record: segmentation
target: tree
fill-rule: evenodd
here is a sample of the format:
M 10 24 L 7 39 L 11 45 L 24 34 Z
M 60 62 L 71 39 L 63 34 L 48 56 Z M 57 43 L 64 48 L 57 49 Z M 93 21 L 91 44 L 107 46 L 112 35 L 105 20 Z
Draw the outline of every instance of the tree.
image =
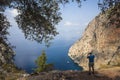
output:
M 118 0 L 103 0 L 101 3 L 100 0 L 99 1 L 99 3 L 98 4 L 101 9 L 101 10 L 105 15 L 106 13 L 106 18 L 108 19 L 108 23 L 105 25 L 108 27 L 111 25 L 117 28 L 120 28 L 120 1 Z
M 40 55 L 35 62 L 37 66 L 37 69 L 36 67 L 35 72 L 40 73 L 38 72 L 48 71 L 53 69 L 53 64 L 48 64 L 46 63 L 47 59 L 45 51 L 42 51 L 41 57 Z
M 103 12 L 110 8 L 114 6 L 116 6 L 120 4 L 120 1 L 118 0 L 99 0 L 98 3 L 98 7 L 102 9 L 100 10 L 103 11 Z
M 62 17 L 61 18 L 61 13 L 59 12 L 60 10 L 60 6 L 58 5 L 63 4 L 63 5 L 70 2 L 77 2 L 79 5 L 80 6 L 82 1 L 86 1 L 84 0 L 0 0 L 0 13 L 3 17 L 3 12 L 4 12 L 6 8 L 10 8 L 17 9 L 19 14 L 15 17 L 16 21 L 17 22 L 19 27 L 22 31 L 27 39 L 34 40 L 40 43 L 44 41 L 47 43 L 47 42 L 55 37 L 58 33 L 55 26 L 61 21 Z M 119 4 L 118 0 L 100 0 L 103 1 L 98 3 L 100 4 L 98 4 L 102 11 L 103 11 L 114 5 L 115 5 Z M 0 25 L 3 25 L 3 23 L 0 23 Z M 0 19 L 2 22 L 2 18 L 0 18 Z M 8 23 L 8 20 L 7 22 L 3 21 L 6 23 Z M 2 27 L 0 26 L 0 28 L 4 28 Z
M 17 9 L 19 13 L 16 17 L 16 22 L 17 22 L 19 27 L 23 32 L 26 38 L 32 40 L 36 40 L 34 41 L 40 42 L 45 41 L 46 43 L 50 40 L 54 38 L 58 33 L 55 26 L 56 25 L 59 23 L 62 18 L 61 17 L 61 13 L 59 12 L 60 8 L 59 7 L 59 3 L 65 4 L 71 1 L 67 0 L 0 0 L 0 12 L 5 12 L 3 11 L 7 8 L 6 7 Z M 76 0 L 79 3 L 80 0 Z M 73 0 L 71 0 L 73 1 L 75 0 Z
M 54 26 L 59 23 L 61 19 L 62 19 L 60 15 L 59 8 L 58 4 L 53 0 L 53 1 L 46 0 L 42 1 L 30 0 L 26 0 L 22 2 L 18 1 L 16 2 L 16 6 L 13 6 L 18 10 L 20 14 L 17 17 L 16 15 L 16 20 L 18 24 L 20 29 L 22 29 L 22 30 L 25 35 L 25 37 L 32 40 L 37 40 L 35 41 L 40 42 L 44 41 L 47 42 L 52 39 L 52 38 L 58 34 L 58 32 L 57 32 L 55 27 Z
M 10 26 L 9 21 L 8 23 L 7 18 L 2 14 L 4 13 L 0 13 L 0 41 L 1 43 L 4 39 L 6 41 L 7 40 L 7 36 L 5 36 L 9 34 L 8 31 L 7 31 Z

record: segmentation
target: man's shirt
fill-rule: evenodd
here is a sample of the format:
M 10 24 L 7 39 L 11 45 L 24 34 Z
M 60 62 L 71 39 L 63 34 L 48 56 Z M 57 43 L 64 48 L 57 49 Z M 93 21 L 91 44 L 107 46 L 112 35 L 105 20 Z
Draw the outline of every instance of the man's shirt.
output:
M 90 55 L 87 57 L 89 60 L 89 62 L 94 62 L 94 57 L 96 56 L 92 55 Z

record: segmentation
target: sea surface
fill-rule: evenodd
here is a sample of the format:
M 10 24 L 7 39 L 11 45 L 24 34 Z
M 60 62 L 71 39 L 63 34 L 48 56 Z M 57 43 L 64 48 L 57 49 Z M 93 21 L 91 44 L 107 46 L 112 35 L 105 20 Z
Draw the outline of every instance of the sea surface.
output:
M 37 57 L 41 55 L 42 50 L 45 50 L 47 57 L 47 63 L 51 63 L 55 65 L 54 66 L 55 70 L 82 70 L 82 68 L 80 67 L 75 63 L 71 59 L 68 55 L 69 48 L 73 45 L 75 41 L 79 39 L 79 36 L 75 37 L 74 37 L 75 35 L 72 37 L 72 35 L 70 35 L 71 37 L 67 38 L 67 39 L 60 35 L 62 34 L 57 35 L 54 39 L 54 40 L 51 41 L 51 43 L 50 47 L 46 47 L 45 44 L 41 44 L 36 42 L 37 41 L 33 41 L 25 39 L 24 35 L 21 30 L 17 27 L 12 27 L 9 29 L 10 35 L 9 37 L 8 35 L 8 38 L 11 44 L 17 48 L 14 48 L 14 50 L 16 54 L 14 58 L 14 62 L 16 65 L 18 67 L 24 70 L 29 73 L 32 73 L 34 68 L 36 67 L 35 61 L 37 58 Z

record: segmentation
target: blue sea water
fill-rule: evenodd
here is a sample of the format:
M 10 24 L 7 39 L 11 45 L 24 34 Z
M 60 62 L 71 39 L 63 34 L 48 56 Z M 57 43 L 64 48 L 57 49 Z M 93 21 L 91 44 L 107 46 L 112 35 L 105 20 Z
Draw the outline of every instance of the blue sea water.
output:
M 47 56 L 47 63 L 51 63 L 54 64 L 54 68 L 57 70 L 82 70 L 82 68 L 80 67 L 72 61 L 68 55 L 68 52 L 70 45 L 67 45 L 67 42 L 66 44 L 61 42 L 58 43 L 60 44 L 55 44 L 50 47 L 51 48 L 47 48 L 45 49 Z M 23 44 L 25 43 L 21 44 L 21 48 L 17 48 L 15 49 L 16 53 L 15 60 L 15 64 L 20 68 L 21 68 L 29 73 L 30 73 L 34 70 L 32 69 L 35 68 L 35 61 L 37 58 L 41 53 L 41 51 L 45 48 L 41 48 L 41 46 L 39 45 L 30 44 L 32 45 L 27 44 L 29 45 L 25 45 Z
M 46 51 L 47 59 L 47 63 L 51 63 L 55 65 L 54 66 L 55 70 L 82 70 L 82 68 L 77 65 L 77 64 L 73 62 L 68 55 L 68 53 L 69 49 L 72 45 L 77 39 L 78 38 L 73 38 L 66 40 L 59 35 L 55 37 L 55 39 L 51 41 L 51 43 L 50 47 L 46 48 L 48 47 L 44 46 L 44 44 L 40 44 L 34 41 L 32 41 L 25 39 L 23 33 L 16 27 L 12 27 L 10 30 L 11 37 L 10 35 L 9 37 L 9 41 L 10 41 L 12 45 L 16 46 L 16 48 L 14 48 L 14 50 L 16 54 L 14 58 L 15 61 L 13 62 L 17 65 L 16 66 L 24 70 L 29 73 L 33 72 L 33 70 L 36 66 L 35 63 L 35 59 L 36 61 L 37 57 L 41 55 L 41 51 L 44 50 Z

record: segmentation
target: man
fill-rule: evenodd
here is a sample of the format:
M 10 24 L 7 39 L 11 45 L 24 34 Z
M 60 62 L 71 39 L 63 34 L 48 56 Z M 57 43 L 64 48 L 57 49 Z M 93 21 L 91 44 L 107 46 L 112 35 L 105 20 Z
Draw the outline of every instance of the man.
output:
M 91 53 L 88 53 L 87 57 L 89 61 L 89 65 L 88 63 L 89 67 L 89 74 L 90 76 L 92 72 L 94 75 L 94 60 L 95 56 L 90 52 Z

